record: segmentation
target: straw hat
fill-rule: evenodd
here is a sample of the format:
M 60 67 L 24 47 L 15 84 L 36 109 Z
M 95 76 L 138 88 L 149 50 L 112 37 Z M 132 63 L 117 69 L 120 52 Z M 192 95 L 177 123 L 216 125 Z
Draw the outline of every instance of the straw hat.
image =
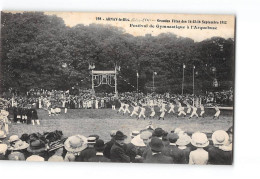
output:
M 33 155 L 29 157 L 25 160 L 27 161 L 32 162 L 44 162 L 44 158 L 37 155 Z
M 174 133 L 179 134 L 182 130 L 183 129 L 177 128 L 174 130 Z
M 96 142 L 96 137 L 88 137 L 87 139 L 87 143 L 90 144 L 95 144 Z
M 144 142 L 143 143 L 143 139 L 141 139 L 140 135 L 138 135 L 134 137 L 131 141 L 132 144 L 138 147 L 142 147 L 146 146 Z
M 209 142 L 207 137 L 206 134 L 199 132 L 195 132 L 197 133 L 192 134 L 192 138 L 191 142 L 193 146 L 198 147 L 205 147 L 209 145 Z
M 186 135 L 180 135 L 178 141 L 177 139 L 176 145 L 182 146 L 186 146 L 187 145 L 191 142 L 191 140 L 190 136 Z
M 14 135 L 10 136 L 8 141 L 11 143 L 16 141 L 20 140 L 18 136 L 19 135 Z
M 140 132 L 138 131 L 132 131 L 130 135 L 132 138 L 133 138 L 140 134 Z
M 87 148 L 88 139 L 84 136 L 80 135 L 74 135 L 76 136 L 72 136 L 67 139 L 64 144 L 65 149 L 70 152 L 74 153 L 76 152 L 80 152 L 86 148 Z
M 21 150 L 25 149 L 29 147 L 29 144 L 21 140 L 17 140 L 19 141 L 15 141 L 15 143 L 7 150 L 13 150 L 13 151 L 17 150 Z
M 215 131 L 212 135 L 212 138 L 213 144 L 222 145 L 224 145 L 228 143 L 229 137 L 227 133 L 228 132 L 226 132 L 223 130 L 219 130 Z
M 141 133 L 140 136 L 141 139 L 146 140 L 150 139 L 152 137 L 152 133 L 148 131 L 145 131 Z

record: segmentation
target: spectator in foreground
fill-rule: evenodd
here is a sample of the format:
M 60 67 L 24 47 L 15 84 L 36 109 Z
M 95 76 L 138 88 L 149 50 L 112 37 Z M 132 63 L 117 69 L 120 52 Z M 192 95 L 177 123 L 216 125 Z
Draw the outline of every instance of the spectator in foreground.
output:
M 229 140 L 229 136 L 228 135 L 225 131 L 221 130 L 217 130 L 212 134 L 212 138 L 213 144 L 215 146 L 210 147 L 208 151 L 209 153 L 209 164 L 222 165 L 231 165 L 232 163 L 232 151 L 225 151 L 220 147 L 227 145 Z
M 48 161 L 53 162 L 64 162 L 64 159 L 62 155 L 63 155 L 64 149 L 63 150 L 64 144 L 64 140 L 60 140 L 53 142 L 49 145 L 50 147 L 48 151 L 49 151 L 49 153 L 54 151 L 54 153 L 48 160 Z
M 85 149 L 81 151 L 79 157 L 75 160 L 77 161 L 84 162 L 88 162 L 88 161 L 90 158 L 95 156 L 96 155 L 96 151 L 94 147 L 94 146 L 96 142 L 96 137 L 88 137 L 87 140 L 87 148 L 85 148 Z
M 7 149 L 7 145 L 5 144 L 0 144 L 0 160 L 6 160 L 5 154 L 6 154 Z
M 85 136 L 79 135 L 75 135 L 70 137 L 65 141 L 64 146 L 67 151 L 64 161 L 70 162 L 74 162 L 79 155 L 81 151 L 87 148 L 87 138 Z
M 206 165 L 208 161 L 209 156 L 208 152 L 203 149 L 203 148 L 208 146 L 209 144 L 209 142 L 207 138 L 206 134 L 199 132 L 194 132 L 196 133 L 192 134 L 192 140 L 191 142 L 193 146 L 197 147 L 197 149 L 191 152 L 190 151 L 189 160 L 189 164 Z
M 45 143 L 42 140 L 39 139 L 31 141 L 29 147 L 28 146 L 27 151 L 32 155 L 25 160 L 27 161 L 43 161 L 47 160 L 48 156 L 46 154 L 47 147 Z
M 110 155 L 111 159 L 112 162 L 116 162 L 129 163 L 130 161 L 130 157 L 127 155 L 126 154 L 125 147 L 124 149 L 125 144 L 124 142 L 127 137 L 127 136 L 122 133 L 124 132 L 118 131 L 117 130 L 115 137 L 115 143 L 113 145 L 111 149 Z
M 10 146 L 8 150 L 12 151 L 11 152 L 8 156 L 8 160 L 19 160 L 24 161 L 26 159 L 25 152 L 22 151 L 26 149 L 29 147 L 29 144 L 24 141 L 23 141 L 19 139 L 15 141 L 10 143 Z
M 104 150 L 105 146 L 104 141 L 100 139 L 98 139 L 94 145 L 94 147 L 96 151 L 96 155 L 92 157 L 87 161 L 91 162 L 110 162 L 110 160 L 103 155 Z
M 162 151 L 164 147 L 162 140 L 157 137 L 153 137 L 151 140 L 150 144 L 149 144 L 151 148 L 152 154 L 151 156 L 147 156 L 147 157 L 144 161 L 144 163 L 173 163 L 173 161 L 171 157 L 166 156 L 162 154 Z
M 116 134 L 116 131 L 114 130 L 113 129 L 110 133 L 111 140 L 105 144 L 104 152 L 103 152 L 105 157 L 109 159 L 110 159 L 110 152 L 112 147 L 115 142 L 115 139 L 114 138 Z
M 189 156 L 191 151 L 190 147 L 188 147 L 186 146 L 190 143 L 191 139 L 190 136 L 189 136 L 186 134 L 181 134 L 183 135 L 179 135 L 179 138 L 176 143 L 178 147 L 178 150 L 180 154 L 179 160 L 180 159 L 178 162 L 180 164 L 188 164 L 189 162 Z

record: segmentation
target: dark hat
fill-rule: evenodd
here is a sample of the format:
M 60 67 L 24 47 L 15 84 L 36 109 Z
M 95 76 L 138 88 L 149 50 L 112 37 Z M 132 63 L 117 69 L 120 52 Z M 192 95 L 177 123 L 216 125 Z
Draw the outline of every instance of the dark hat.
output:
M 179 136 L 178 135 L 174 133 L 171 133 L 167 135 L 167 137 L 169 141 L 169 142 L 174 143 L 179 139 Z
M 233 132 L 233 126 L 232 126 L 226 131 L 228 134 L 232 134 Z
M 94 148 L 98 151 L 103 151 L 105 147 L 104 141 L 100 139 L 98 139 L 94 145 Z
M 124 132 L 118 131 L 117 130 L 115 137 L 114 136 L 115 140 L 123 140 L 127 138 L 127 136 L 122 133 Z
M 41 140 L 32 140 L 30 143 L 30 145 L 27 149 L 28 152 L 35 153 L 39 153 L 45 151 L 47 147 L 46 147 L 45 143 Z
M 29 135 L 26 133 L 22 134 L 22 136 L 20 138 L 21 140 L 27 142 L 29 139 Z
M 153 133 L 153 136 L 156 137 L 162 137 L 164 133 L 164 130 L 161 128 L 156 128 Z
M 157 152 L 161 152 L 164 146 L 161 139 L 157 138 L 158 137 L 153 137 L 151 140 L 151 142 L 149 144 L 151 148 L 151 150 Z

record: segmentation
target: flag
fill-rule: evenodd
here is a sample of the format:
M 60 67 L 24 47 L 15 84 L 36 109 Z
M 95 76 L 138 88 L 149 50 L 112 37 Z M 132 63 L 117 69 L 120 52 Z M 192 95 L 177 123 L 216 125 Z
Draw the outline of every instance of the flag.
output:
M 184 70 L 186 67 L 184 63 L 183 66 Z
M 137 78 L 139 78 L 139 73 L 137 71 Z
M 154 72 L 154 75 L 157 75 L 157 72 Z

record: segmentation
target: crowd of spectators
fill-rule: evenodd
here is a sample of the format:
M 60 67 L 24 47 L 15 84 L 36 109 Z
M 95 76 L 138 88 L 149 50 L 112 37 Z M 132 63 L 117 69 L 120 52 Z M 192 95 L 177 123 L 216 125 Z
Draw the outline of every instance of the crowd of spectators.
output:
M 24 95 L 12 95 L 12 97 L 5 97 L 5 99 L 9 108 L 16 106 L 17 107 L 25 107 L 32 104 L 36 108 L 48 108 L 50 105 L 58 107 L 75 109 L 79 109 L 84 108 L 84 109 L 95 108 L 111 108 L 112 104 L 119 108 L 120 104 L 118 100 L 123 99 L 126 101 L 137 102 L 144 104 L 148 104 L 152 100 L 155 104 L 159 101 L 166 101 L 170 102 L 176 99 L 181 102 L 181 103 L 185 101 L 198 107 L 202 104 L 206 106 L 212 106 L 215 104 L 222 106 L 233 106 L 233 90 L 231 89 L 226 91 L 218 92 L 208 92 L 204 95 L 199 95 L 185 94 L 181 95 L 179 94 L 175 94 L 163 93 L 165 94 L 149 93 L 146 94 L 142 93 L 130 92 L 120 93 L 116 96 L 112 93 L 97 93 L 93 94 L 91 90 L 79 91 L 73 94 L 69 91 L 59 91 L 53 90 L 51 91 L 39 89 L 40 90 L 31 90 Z
M 217 130 L 212 134 L 199 132 L 195 132 L 191 134 L 187 133 L 179 128 L 175 128 L 175 130 L 168 132 L 160 128 L 155 128 L 150 124 L 141 131 L 132 131 L 131 136 L 127 136 L 119 130 L 110 132 L 111 140 L 104 142 L 96 133 L 87 137 L 79 134 L 68 137 L 64 136 L 62 131 L 58 131 L 42 133 L 22 134 L 21 136 L 15 135 L 8 137 L 0 130 L 0 160 L 17 160 L 32 161 L 71 162 L 112 162 L 135 163 L 157 163 L 180 164 L 196 164 L 203 165 L 207 164 L 226 165 L 231 165 L 233 160 L 232 145 L 233 128 L 231 126 L 227 131 L 221 130 Z M 130 143 L 126 143 L 126 138 L 130 138 Z

